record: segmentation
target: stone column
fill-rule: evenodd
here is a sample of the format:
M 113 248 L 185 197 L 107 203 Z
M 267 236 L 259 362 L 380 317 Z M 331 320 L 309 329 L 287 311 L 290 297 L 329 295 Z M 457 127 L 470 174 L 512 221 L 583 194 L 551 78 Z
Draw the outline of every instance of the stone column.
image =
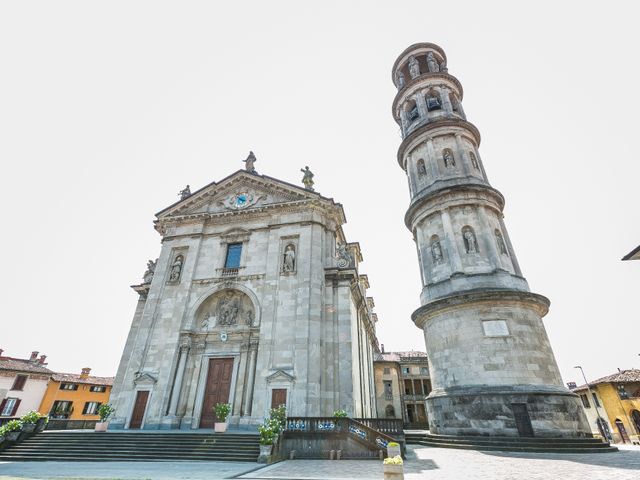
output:
M 258 345 L 257 343 L 252 343 L 249 347 L 249 355 L 248 359 L 249 363 L 249 372 L 246 381 L 246 387 L 244 393 L 244 405 L 242 413 L 242 416 L 251 416 L 252 412 L 252 406 L 255 377 L 256 361 Z
M 459 99 L 456 98 L 457 109 L 462 118 L 465 120 L 467 119 L 466 115 L 463 108 L 462 103 Z
M 180 346 L 179 356 L 175 379 L 168 414 L 171 416 L 175 416 L 176 414 L 184 376 L 190 343 L 189 339 L 185 339 Z
M 488 178 L 482 161 L 478 151 L 474 146 L 474 152 L 483 177 L 486 182 L 488 183 Z
M 403 109 L 401 107 L 400 114 L 401 126 L 402 134 L 405 135 L 409 124 L 407 117 L 407 112 Z
M 449 89 L 446 87 L 439 87 L 439 90 L 443 108 L 450 117 L 453 113 L 453 109 L 449 95 Z
M 456 148 L 457 157 L 459 158 L 463 173 L 467 176 L 471 175 L 470 174 L 469 167 L 469 163 L 467 155 L 465 153 L 464 147 L 461 134 L 455 134 Z
M 428 122 L 428 111 L 424 95 L 421 93 L 417 93 L 413 99 L 415 100 L 420 116 L 420 121 L 426 123 Z
M 428 138 L 426 142 L 427 146 L 427 150 L 429 161 L 429 168 L 431 172 L 431 177 L 433 181 L 437 180 L 439 177 L 439 173 L 438 158 L 435 151 L 433 144 L 433 138 Z
M 463 271 L 462 263 L 456 240 L 456 238 L 448 211 L 446 209 L 441 211 L 441 218 L 447 246 L 447 253 L 450 259 L 450 264 L 452 268 L 452 273 L 462 273 Z
M 522 278 L 523 274 L 521 270 L 517 259 L 507 230 L 504 224 L 503 218 L 500 216 L 499 221 L 501 229 L 501 232 L 506 243 L 509 254 L 510 259 L 514 268 L 516 274 Z
M 488 252 L 488 256 L 495 268 L 502 268 L 502 263 L 500 257 L 500 253 L 497 248 L 494 230 L 490 225 L 485 207 L 480 206 L 478 209 L 479 217 L 481 223 L 481 227 L 485 234 Z

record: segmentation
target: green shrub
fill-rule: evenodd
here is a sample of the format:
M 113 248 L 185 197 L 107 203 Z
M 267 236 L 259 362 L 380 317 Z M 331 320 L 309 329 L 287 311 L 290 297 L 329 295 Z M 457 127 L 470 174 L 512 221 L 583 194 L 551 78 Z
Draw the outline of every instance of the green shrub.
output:
M 333 413 L 333 417 L 336 418 L 344 418 L 348 417 L 348 415 L 346 411 L 341 409 L 337 410 L 336 409 Z
M 231 410 L 231 405 L 228 403 L 217 403 L 214 408 L 215 412 L 217 418 L 220 423 L 224 423 L 228 417 Z
M 11 420 L 1 427 L 0 428 L 0 436 L 7 436 L 5 435 L 11 432 L 18 431 L 22 430 L 22 422 L 19 420 Z
M 42 417 L 38 412 L 34 411 L 31 411 L 21 417 L 20 420 L 23 424 L 34 424 Z
M 100 422 L 106 422 L 110 416 L 114 413 L 115 410 L 113 406 L 107 403 L 106 404 L 102 404 L 98 407 L 97 412 L 97 413 L 100 417 Z
M 264 423 L 257 428 L 261 437 L 259 441 L 261 445 L 272 445 L 286 425 L 286 405 L 282 405 L 270 410 L 269 417 L 266 418 Z

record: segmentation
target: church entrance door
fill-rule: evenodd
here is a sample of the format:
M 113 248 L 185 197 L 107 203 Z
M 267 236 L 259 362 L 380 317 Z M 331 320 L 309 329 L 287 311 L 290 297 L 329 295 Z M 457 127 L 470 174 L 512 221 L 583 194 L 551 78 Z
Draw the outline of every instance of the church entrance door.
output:
M 149 391 L 137 391 L 136 397 L 129 427 L 131 429 L 140 429 L 143 421 L 146 408 L 147 402 L 149 395 Z
M 286 405 L 287 389 L 272 389 L 272 397 L 271 408 L 277 408 L 282 405 Z
M 202 411 L 199 428 L 213 428 L 217 419 L 215 413 L 214 408 L 217 403 L 228 403 L 229 400 L 234 358 L 210 358 L 202 407 Z

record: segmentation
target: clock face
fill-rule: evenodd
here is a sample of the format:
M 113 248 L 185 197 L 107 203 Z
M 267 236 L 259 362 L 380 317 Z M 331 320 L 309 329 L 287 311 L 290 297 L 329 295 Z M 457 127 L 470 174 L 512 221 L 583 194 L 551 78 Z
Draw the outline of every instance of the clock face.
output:
M 237 208 L 241 208 L 247 205 L 248 201 L 249 201 L 247 195 L 245 194 L 237 194 L 235 200 L 235 205 Z

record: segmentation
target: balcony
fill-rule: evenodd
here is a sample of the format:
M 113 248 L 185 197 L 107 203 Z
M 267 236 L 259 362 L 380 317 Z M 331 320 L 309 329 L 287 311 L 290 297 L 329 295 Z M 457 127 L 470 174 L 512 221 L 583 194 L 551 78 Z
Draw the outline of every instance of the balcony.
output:
M 239 273 L 239 268 L 223 268 L 221 274 L 222 277 L 237 277 Z

